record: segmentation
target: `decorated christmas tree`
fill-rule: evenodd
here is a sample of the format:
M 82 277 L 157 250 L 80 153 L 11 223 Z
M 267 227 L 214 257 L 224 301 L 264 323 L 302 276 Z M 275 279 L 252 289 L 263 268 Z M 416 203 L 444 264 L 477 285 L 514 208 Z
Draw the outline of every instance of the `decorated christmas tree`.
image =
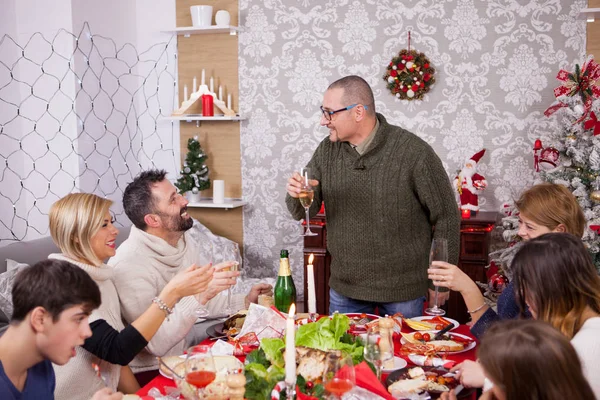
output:
M 581 66 L 577 65 L 572 73 L 562 69 L 557 76 L 562 85 L 553 90 L 558 101 L 544 113 L 555 120 L 556 128 L 543 139 L 544 145 L 551 146 L 541 151 L 556 152 L 561 155 L 555 168 L 540 171 L 540 179 L 563 185 L 570 189 L 577 199 L 584 213 L 586 220 L 586 229 L 582 239 L 593 257 L 596 267 L 600 270 L 600 123 L 600 66 L 591 58 Z
M 196 194 L 203 190 L 210 188 L 210 179 L 208 178 L 209 170 L 205 163 L 208 157 L 204 152 L 196 136 L 188 140 L 187 148 L 188 150 L 183 166 L 180 177 L 175 184 L 176 186 L 182 194 L 190 191 L 195 194 Z

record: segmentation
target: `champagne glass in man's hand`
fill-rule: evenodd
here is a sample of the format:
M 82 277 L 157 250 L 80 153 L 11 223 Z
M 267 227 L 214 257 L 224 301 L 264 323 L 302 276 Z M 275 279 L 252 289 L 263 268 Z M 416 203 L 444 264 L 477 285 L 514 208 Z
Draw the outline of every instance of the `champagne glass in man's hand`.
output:
M 436 267 L 432 265 L 433 261 L 439 261 L 448 262 L 448 257 L 447 240 L 443 238 L 435 238 L 432 242 L 430 251 L 429 260 L 429 265 L 431 269 Z M 438 306 L 438 298 L 439 288 L 436 284 L 434 297 L 433 306 L 426 309 L 424 313 L 431 315 L 444 315 L 445 311 Z
M 306 232 L 300 236 L 315 236 L 318 235 L 310 230 L 309 211 L 313 201 L 314 197 L 314 189 L 310 182 L 310 168 L 301 168 L 301 175 L 303 179 L 298 196 L 300 202 L 305 210 Z

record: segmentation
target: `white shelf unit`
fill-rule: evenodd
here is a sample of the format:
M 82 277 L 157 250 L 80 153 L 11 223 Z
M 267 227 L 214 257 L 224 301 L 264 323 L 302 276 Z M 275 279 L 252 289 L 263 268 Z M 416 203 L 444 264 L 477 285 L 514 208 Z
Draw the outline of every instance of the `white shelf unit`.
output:
M 593 22 L 596 20 L 600 20 L 600 8 L 585 8 L 580 10 L 579 17 L 581 19 L 587 20 L 587 22 Z
M 170 30 L 164 31 L 162 32 L 171 34 L 182 35 L 185 37 L 190 37 L 190 35 L 205 34 L 211 34 L 228 33 L 231 35 L 236 35 L 240 30 L 240 28 L 236 26 L 220 26 L 214 25 L 209 27 L 181 27 Z
M 213 203 L 213 198 L 203 198 L 198 202 L 190 202 L 186 207 L 202 208 L 227 209 L 225 210 L 241 207 L 247 204 L 248 202 L 240 199 L 230 198 L 225 198 L 223 203 Z
M 242 121 L 247 118 L 237 115 L 233 117 L 225 116 L 204 116 L 200 114 L 184 114 L 186 115 L 177 116 L 163 117 L 163 119 L 173 121 L 185 121 L 189 122 L 194 121 Z

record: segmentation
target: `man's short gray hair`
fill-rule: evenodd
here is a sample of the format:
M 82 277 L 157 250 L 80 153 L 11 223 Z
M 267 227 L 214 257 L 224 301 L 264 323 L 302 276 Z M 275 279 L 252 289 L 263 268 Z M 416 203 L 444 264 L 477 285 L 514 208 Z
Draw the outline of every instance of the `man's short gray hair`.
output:
M 344 90 L 342 101 L 348 106 L 357 103 L 367 106 L 367 113 L 372 115 L 376 112 L 373 92 L 370 86 L 361 76 L 351 75 L 342 78 L 329 85 L 328 90 L 333 89 L 340 88 Z

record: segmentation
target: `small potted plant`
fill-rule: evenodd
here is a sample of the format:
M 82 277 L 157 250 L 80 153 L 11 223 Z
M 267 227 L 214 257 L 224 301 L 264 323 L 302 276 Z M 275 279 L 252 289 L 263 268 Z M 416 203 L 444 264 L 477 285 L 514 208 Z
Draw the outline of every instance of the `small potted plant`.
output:
M 188 152 L 186 156 L 180 176 L 175 184 L 180 193 L 184 194 L 191 203 L 200 201 L 200 192 L 210 188 L 209 170 L 205 163 L 208 157 L 204 152 L 196 136 L 188 140 L 187 148 Z

